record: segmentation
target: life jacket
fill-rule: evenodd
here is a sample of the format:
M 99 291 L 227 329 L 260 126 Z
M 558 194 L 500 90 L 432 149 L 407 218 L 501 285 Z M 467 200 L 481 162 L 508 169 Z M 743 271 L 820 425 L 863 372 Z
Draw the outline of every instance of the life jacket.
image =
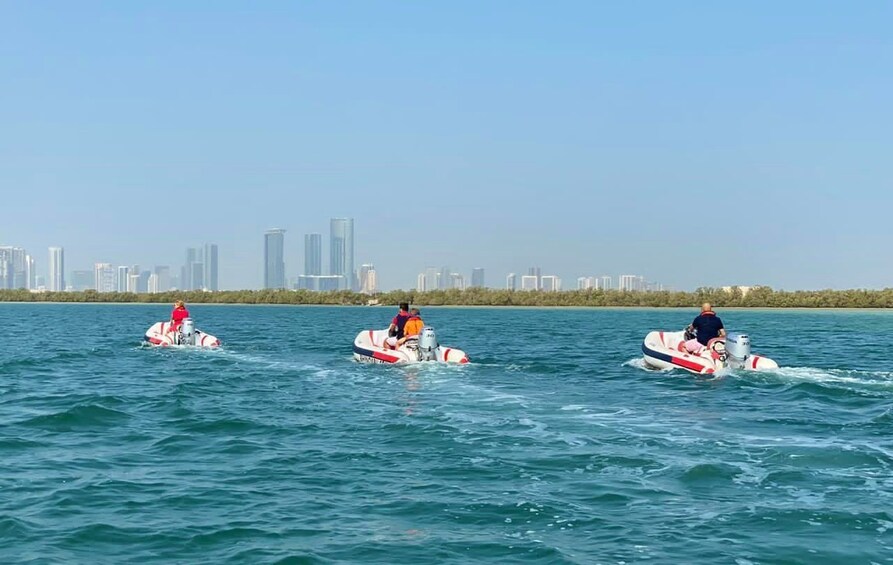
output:
M 404 337 L 404 329 L 407 322 L 410 318 L 410 313 L 399 312 L 392 322 L 396 327 L 396 338 L 400 339 Z
M 406 322 L 404 328 L 404 336 L 408 337 L 411 336 L 415 336 L 419 335 L 421 331 L 424 326 L 424 323 L 420 317 L 416 316 L 411 316 Z
M 189 311 L 184 307 L 178 307 L 173 310 L 171 314 L 172 325 L 172 329 L 175 329 L 179 327 L 183 320 L 189 317 Z

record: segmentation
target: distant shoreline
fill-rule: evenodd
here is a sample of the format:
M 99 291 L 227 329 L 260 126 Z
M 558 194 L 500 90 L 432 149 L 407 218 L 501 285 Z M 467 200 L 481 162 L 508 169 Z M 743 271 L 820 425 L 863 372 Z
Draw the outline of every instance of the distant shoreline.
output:
M 472 310 L 489 309 L 512 310 L 605 310 L 628 311 L 697 311 L 699 306 L 562 306 L 486 305 L 424 305 L 425 309 L 463 309 Z M 795 312 L 874 312 L 878 313 L 885 312 L 893 313 L 893 308 L 883 307 L 778 307 L 756 306 L 730 306 L 720 308 L 724 311 L 740 312 L 755 311 Z M 370 305 L 336 304 L 272 304 L 209 302 L 191 301 L 188 305 L 206 307 L 265 307 L 288 308 L 339 308 L 362 309 L 368 308 L 383 309 L 391 309 L 397 306 L 388 304 Z M 112 302 L 38 301 L 10 301 L 0 300 L 0 309 L 5 305 L 62 305 L 81 306 L 85 305 L 104 306 L 169 306 L 164 302 Z
M 176 300 L 183 300 L 191 304 L 216 305 L 353 306 L 394 306 L 403 301 L 422 307 L 488 308 L 539 308 L 692 309 L 706 301 L 718 308 L 729 309 L 878 310 L 893 309 L 893 289 L 865 290 L 777 291 L 761 286 L 745 293 L 736 288 L 726 289 L 703 288 L 692 292 L 655 292 L 587 290 L 551 292 L 536 291 L 532 292 L 474 288 L 470 289 L 422 292 L 410 291 L 393 291 L 372 296 L 348 291 L 315 292 L 303 290 L 269 290 L 209 292 L 195 291 L 152 294 L 82 292 L 48 292 L 32 293 L 26 290 L 0 290 L 0 303 L 156 304 L 170 304 Z

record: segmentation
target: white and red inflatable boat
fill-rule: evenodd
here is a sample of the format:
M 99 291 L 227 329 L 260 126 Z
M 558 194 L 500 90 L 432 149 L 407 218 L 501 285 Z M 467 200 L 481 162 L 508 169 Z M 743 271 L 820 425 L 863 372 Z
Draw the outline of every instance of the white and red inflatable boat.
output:
M 196 329 L 192 318 L 185 318 L 181 323 L 179 328 L 175 330 L 170 322 L 159 322 L 152 325 L 146 333 L 145 341 L 152 345 L 164 347 L 169 346 L 196 347 L 217 347 L 221 345 L 219 339 L 211 335 Z
M 726 337 L 713 339 L 699 354 L 687 353 L 684 347 L 685 331 L 674 332 L 652 331 L 645 338 L 642 348 L 645 364 L 655 369 L 683 369 L 696 374 L 712 374 L 722 369 L 770 370 L 778 368 L 778 364 L 771 359 L 751 353 L 749 336 L 741 333 L 730 332 Z
M 442 346 L 437 343 L 436 335 L 432 327 L 424 327 L 418 337 L 408 340 L 396 350 L 383 348 L 384 342 L 388 335 L 388 330 L 366 330 L 359 333 L 354 342 L 353 349 L 355 361 L 366 363 L 400 364 L 405 363 L 434 362 L 465 364 L 469 362 L 467 355 L 461 350 Z

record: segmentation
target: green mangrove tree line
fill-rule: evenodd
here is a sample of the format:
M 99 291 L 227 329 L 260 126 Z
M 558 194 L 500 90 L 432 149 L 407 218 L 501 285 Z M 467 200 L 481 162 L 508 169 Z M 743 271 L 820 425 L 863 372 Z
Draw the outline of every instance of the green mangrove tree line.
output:
M 178 291 L 155 294 L 82 292 L 49 292 L 33 293 L 26 290 L 0 290 L 0 302 L 170 303 L 177 299 L 192 303 L 322 305 L 364 305 L 373 300 L 380 304 L 392 305 L 405 301 L 420 305 L 567 307 L 693 307 L 707 300 L 719 307 L 816 308 L 893 308 L 893 289 L 864 290 L 777 291 L 762 286 L 743 295 L 737 288 L 730 292 L 715 288 L 701 288 L 691 292 L 638 292 L 591 290 L 552 292 L 529 292 L 479 288 L 422 292 L 412 291 L 395 291 L 380 293 L 373 296 L 346 291 L 321 292 L 282 290 L 250 290 L 213 292 L 191 291 Z

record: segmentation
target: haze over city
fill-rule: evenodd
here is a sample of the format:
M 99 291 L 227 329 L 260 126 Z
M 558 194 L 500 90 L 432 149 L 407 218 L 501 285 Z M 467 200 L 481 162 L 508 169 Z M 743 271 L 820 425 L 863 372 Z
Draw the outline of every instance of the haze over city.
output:
M 473 267 L 486 268 L 488 286 L 502 287 L 506 274 L 538 266 L 574 289 L 576 277 L 636 273 L 676 288 L 756 283 L 781 288 L 891 287 L 893 267 L 877 253 L 893 243 L 885 218 L 893 197 L 890 187 L 891 71 L 890 3 L 867 2 L 831 12 L 825 2 L 752 3 L 732 6 L 697 3 L 601 4 L 582 2 L 451 3 L 445 6 L 354 2 L 281 4 L 258 11 L 244 4 L 187 5 L 161 2 L 150 5 L 8 4 L 0 12 L 0 74 L 6 78 L 0 99 L 0 186 L 4 192 L 0 245 L 22 246 L 34 255 L 40 274 L 47 276 L 48 247 L 64 246 L 67 269 L 91 269 L 94 263 L 182 266 L 185 248 L 212 242 L 218 244 L 220 289 L 261 288 L 264 275 L 264 231 L 283 227 L 287 277 L 303 272 L 304 233 L 328 233 L 330 217 L 355 218 L 356 264 L 375 264 L 380 289 L 414 288 L 420 271 L 445 264 L 469 277 Z

